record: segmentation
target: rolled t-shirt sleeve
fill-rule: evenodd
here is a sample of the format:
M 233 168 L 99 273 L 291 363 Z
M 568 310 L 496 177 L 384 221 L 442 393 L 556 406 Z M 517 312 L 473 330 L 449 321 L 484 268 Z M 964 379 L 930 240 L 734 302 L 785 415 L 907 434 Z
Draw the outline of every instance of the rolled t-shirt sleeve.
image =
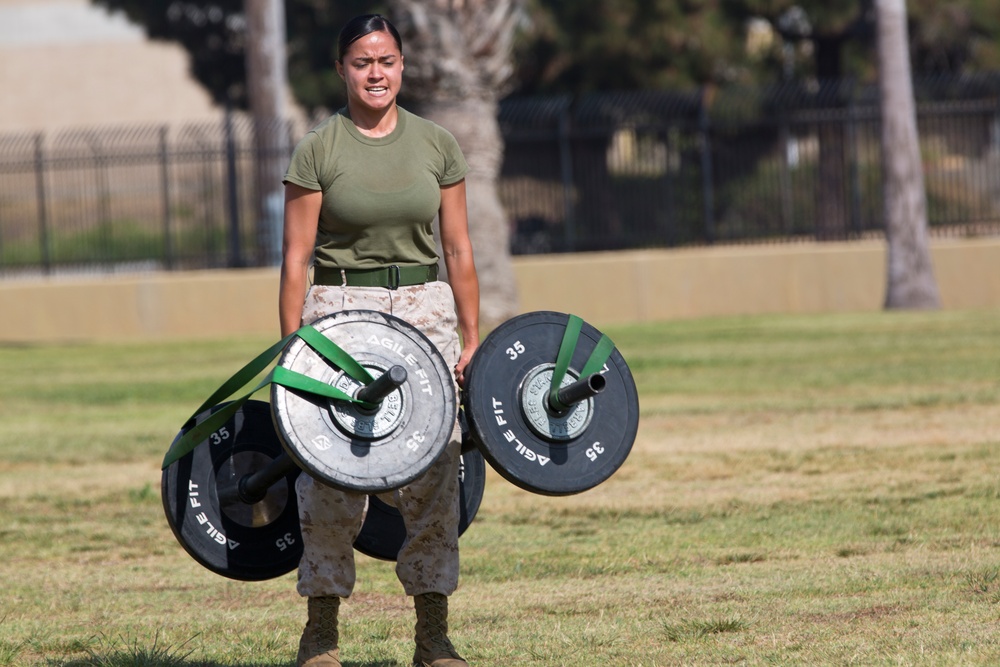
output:
M 451 133 L 442 129 L 439 140 L 443 158 L 443 167 L 438 179 L 440 186 L 452 185 L 460 181 L 467 175 L 469 168 L 457 141 Z
M 299 143 L 293 152 L 288 169 L 282 179 L 282 183 L 291 183 L 312 190 L 323 190 L 319 180 L 319 166 L 322 162 L 323 144 L 315 132 L 309 132 Z

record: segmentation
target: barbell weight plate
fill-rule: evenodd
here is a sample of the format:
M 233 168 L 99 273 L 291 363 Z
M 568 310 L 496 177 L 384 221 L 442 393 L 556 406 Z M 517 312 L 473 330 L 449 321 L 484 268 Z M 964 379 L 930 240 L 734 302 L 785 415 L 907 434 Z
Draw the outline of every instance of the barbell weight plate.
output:
M 287 452 L 302 469 L 324 483 L 342 490 L 376 494 L 404 486 L 427 470 L 444 450 L 456 421 L 457 403 L 454 381 L 441 354 L 424 334 L 410 324 L 391 315 L 367 310 L 347 310 L 328 315 L 311 325 L 376 377 L 397 364 L 407 369 L 407 381 L 388 395 L 375 411 L 366 411 L 351 403 L 328 398 L 272 383 L 271 402 L 275 426 Z M 277 361 L 280 366 L 338 388 L 352 397 L 361 384 L 321 356 L 302 339 L 294 339 Z
M 354 543 L 354 548 L 365 555 L 382 560 L 395 561 L 405 539 L 406 531 L 402 515 L 394 505 L 376 495 L 370 495 L 368 499 L 368 509 L 361 531 Z M 462 454 L 459 477 L 460 515 L 458 530 L 460 536 L 465 532 L 477 514 L 482 501 L 485 489 L 486 465 L 481 453 L 474 449 Z
M 472 435 L 487 462 L 503 477 L 520 488 L 536 493 L 555 496 L 579 493 L 604 482 L 622 465 L 629 454 L 638 429 L 639 405 L 634 379 L 621 354 L 615 348 L 600 372 L 606 382 L 602 391 L 559 414 L 547 409 L 546 399 L 569 315 L 551 311 L 537 311 L 513 317 L 492 331 L 479 346 L 465 372 L 463 405 Z M 568 370 L 560 386 L 574 383 L 603 335 L 584 321 Z
M 179 542 L 196 561 L 213 572 L 236 580 L 257 581 L 279 577 L 297 568 L 302 554 L 302 544 L 295 490 L 295 480 L 300 471 L 291 471 L 268 489 L 266 495 L 258 502 L 249 505 L 234 498 L 236 485 L 244 476 L 258 471 L 285 453 L 274 428 L 269 403 L 249 399 L 228 421 L 190 452 L 164 469 L 161 478 L 161 496 L 168 523 Z M 224 404 L 198 415 L 181 430 L 179 437 Z
M 479 445 L 470 429 L 464 406 L 460 401 L 458 412 L 458 419 L 462 435 L 461 453 L 464 454 L 471 451 L 478 451 Z

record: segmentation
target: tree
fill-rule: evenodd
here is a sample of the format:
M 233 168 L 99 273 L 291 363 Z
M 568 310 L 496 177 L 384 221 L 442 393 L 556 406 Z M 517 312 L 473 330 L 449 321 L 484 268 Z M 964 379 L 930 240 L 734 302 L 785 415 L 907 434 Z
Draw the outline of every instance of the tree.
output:
M 940 304 L 928 246 L 926 198 L 918 136 L 908 47 L 905 0 L 876 0 L 879 82 L 882 123 L 882 159 L 884 178 L 884 210 L 888 251 L 888 272 L 885 308 L 937 308 Z
M 283 193 L 281 181 L 287 161 L 288 147 L 286 119 L 287 60 L 285 46 L 285 20 L 282 0 L 244 0 L 247 26 L 246 62 L 248 99 L 254 121 L 258 207 L 258 243 L 261 253 L 261 263 L 275 265 L 280 262 L 282 241 Z
M 742 27 L 733 28 L 719 10 L 717 2 L 678 2 L 659 0 L 531 0 L 527 7 L 531 19 L 530 26 L 517 46 L 517 89 L 519 94 L 562 92 L 582 93 L 597 90 L 634 90 L 696 87 L 707 83 L 748 82 L 753 78 L 739 39 L 733 37 Z
M 179 42 L 190 53 L 192 75 L 204 86 L 218 104 L 238 109 L 249 109 L 245 51 L 247 44 L 248 18 L 243 0 L 91 0 L 95 4 L 124 12 L 130 20 L 142 26 L 150 38 Z M 335 2 L 318 2 L 314 0 L 284 0 L 289 81 L 297 102 L 308 111 L 339 108 L 346 100 L 343 88 L 334 68 L 336 53 L 336 36 L 341 26 L 354 15 L 384 10 L 384 3 L 371 0 L 339 0 Z
M 497 192 L 497 181 L 503 158 L 503 142 L 497 120 L 499 98 L 508 90 L 513 70 L 512 51 L 515 29 L 522 16 L 520 0 L 390 0 L 391 15 L 403 38 L 405 63 L 404 87 L 417 112 L 445 127 L 455 135 L 469 163 L 470 171 L 466 179 L 470 227 L 482 292 L 482 321 L 488 329 L 518 313 L 518 299 L 509 252 L 509 223 Z
M 172 0 L 91 0 L 96 4 L 112 10 L 124 11 L 130 20 L 142 26 L 150 38 L 177 41 L 191 54 L 192 75 L 203 84 L 216 103 L 241 108 L 247 108 L 244 44 L 246 22 L 243 13 L 243 0 L 215 0 L 211 2 L 187 2 Z
M 782 51 L 797 43 L 796 75 L 822 80 L 850 76 L 868 79 L 876 77 L 874 53 L 875 6 L 872 0 L 720 0 L 719 9 L 727 18 L 732 30 L 739 31 L 752 22 L 764 21 L 778 38 L 767 52 L 759 53 L 755 59 L 774 77 L 784 66 Z M 1000 68 L 1000 0 L 911 0 L 908 4 L 908 39 L 914 71 L 921 74 L 960 74 L 968 71 Z M 782 24 L 794 12 L 802 12 L 811 26 L 807 35 L 789 33 Z
M 1000 68 L 1000 43 L 997 38 L 1000 33 L 1000 7 L 995 0 L 981 0 L 974 2 L 966 0 L 911 0 L 908 4 L 908 25 L 912 27 L 909 38 L 914 69 L 923 73 L 947 73 L 956 74 L 976 69 L 983 70 Z
M 839 83 L 845 74 L 856 75 L 867 67 L 870 59 L 858 55 L 867 55 L 871 21 L 864 2 L 853 0 L 724 0 L 721 7 L 734 29 L 753 20 L 767 25 L 773 37 L 769 48 L 760 50 L 754 57 L 760 64 L 789 83 L 815 81 L 814 105 L 825 109 L 844 106 L 847 101 Z M 845 167 L 848 142 L 844 124 L 839 117 L 829 117 L 817 125 L 818 155 L 815 232 L 818 239 L 832 240 L 844 238 L 849 230 L 848 181 Z

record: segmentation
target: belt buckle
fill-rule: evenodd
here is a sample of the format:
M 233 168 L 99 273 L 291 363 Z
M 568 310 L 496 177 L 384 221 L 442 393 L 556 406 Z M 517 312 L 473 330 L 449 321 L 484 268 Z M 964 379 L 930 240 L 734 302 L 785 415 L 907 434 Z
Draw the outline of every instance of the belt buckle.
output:
M 397 265 L 391 265 L 388 267 L 388 289 L 395 290 L 399 287 L 400 281 L 400 267 Z

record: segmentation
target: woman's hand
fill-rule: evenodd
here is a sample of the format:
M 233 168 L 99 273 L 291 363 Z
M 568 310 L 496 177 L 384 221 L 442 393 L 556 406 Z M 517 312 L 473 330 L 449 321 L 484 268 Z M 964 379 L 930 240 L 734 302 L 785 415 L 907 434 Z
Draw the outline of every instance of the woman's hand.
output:
M 459 360 L 454 369 L 455 377 L 460 387 L 465 388 L 465 370 L 473 355 L 478 346 L 479 345 L 467 345 L 463 347 Z

